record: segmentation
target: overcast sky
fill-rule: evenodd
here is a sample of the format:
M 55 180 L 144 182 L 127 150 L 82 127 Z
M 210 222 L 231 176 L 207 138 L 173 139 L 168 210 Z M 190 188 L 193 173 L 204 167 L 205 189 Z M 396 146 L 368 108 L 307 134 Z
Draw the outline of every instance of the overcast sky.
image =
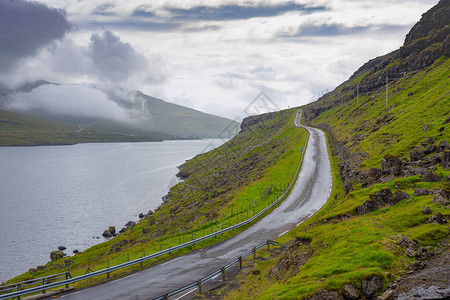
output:
M 37 2 L 18 0 L 0 0 L 0 82 L 9 87 L 40 79 L 60 83 L 92 83 L 104 89 L 135 89 L 162 99 L 233 119 L 244 114 L 244 110 L 261 91 L 265 92 L 280 109 L 309 103 L 324 91 L 330 90 L 350 76 L 357 68 L 370 59 L 393 51 L 402 45 L 406 34 L 425 12 L 439 1 L 433 0 L 362 0 L 238 1 L 174 0 L 170 1 L 144 0 L 44 0 Z

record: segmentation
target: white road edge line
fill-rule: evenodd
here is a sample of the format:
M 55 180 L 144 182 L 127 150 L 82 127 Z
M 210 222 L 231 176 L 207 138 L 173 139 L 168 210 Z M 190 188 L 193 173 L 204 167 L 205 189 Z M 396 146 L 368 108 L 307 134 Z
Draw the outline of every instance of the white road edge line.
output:
M 280 237 L 289 232 L 289 230 L 286 230 L 286 231 L 280 234 L 279 237 Z
M 302 224 L 304 221 L 302 221 L 300 222 L 296 225 L 296 227 Z
M 198 288 L 195 288 L 191 290 L 177 298 L 174 300 L 178 300 L 182 298 L 196 290 Z
M 138 275 L 138 273 L 133 273 L 135 274 L 132 274 L 128 276 L 124 277 L 108 282 L 108 284 L 111 284 L 127 278 L 130 278 L 134 276 Z

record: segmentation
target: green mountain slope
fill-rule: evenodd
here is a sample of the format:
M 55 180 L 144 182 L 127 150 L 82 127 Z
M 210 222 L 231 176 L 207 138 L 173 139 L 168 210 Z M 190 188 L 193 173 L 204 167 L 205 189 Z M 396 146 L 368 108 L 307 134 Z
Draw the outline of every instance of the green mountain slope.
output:
M 275 250 L 266 254 L 263 260 L 251 262 L 244 273 L 228 286 L 207 296 L 229 299 L 373 299 L 385 292 L 384 299 L 412 290 L 418 295 L 427 296 L 426 287 L 435 286 L 438 290 L 450 287 L 449 246 L 450 147 L 448 143 L 450 136 L 450 98 L 449 23 L 450 1 L 442 1 L 422 17 L 408 35 L 402 48 L 365 64 L 351 78 L 317 101 L 303 108 L 308 124 L 325 129 L 333 157 L 334 185 L 333 192 L 325 207 L 310 219 L 279 240 L 282 244 Z M 386 105 L 386 73 L 388 80 Z M 262 273 L 255 277 L 255 269 Z M 426 291 L 415 290 L 422 286 Z
M 0 110 L 0 146 L 23 146 L 52 145 L 71 144 L 93 142 L 127 142 L 150 141 L 159 141 L 174 138 L 167 134 L 145 131 L 121 127 L 119 130 L 111 130 L 112 127 L 103 128 L 99 127 L 93 129 L 88 127 L 81 127 L 57 122 L 47 121 L 28 116 Z
M 139 106 L 143 106 L 146 113 L 146 117 L 140 118 L 139 127 L 183 137 L 219 137 L 230 138 L 227 136 L 220 136 L 226 134 L 225 130 L 230 127 L 238 126 L 238 123 L 229 119 L 209 114 L 183 106 L 175 104 L 137 92 L 135 96 L 140 102 Z

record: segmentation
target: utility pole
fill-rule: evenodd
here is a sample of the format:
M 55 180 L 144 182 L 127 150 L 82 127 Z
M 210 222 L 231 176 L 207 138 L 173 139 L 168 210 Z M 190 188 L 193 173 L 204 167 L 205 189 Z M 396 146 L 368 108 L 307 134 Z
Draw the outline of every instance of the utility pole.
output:
M 388 71 L 386 71 L 386 109 L 388 106 L 388 79 L 389 81 L 388 75 Z

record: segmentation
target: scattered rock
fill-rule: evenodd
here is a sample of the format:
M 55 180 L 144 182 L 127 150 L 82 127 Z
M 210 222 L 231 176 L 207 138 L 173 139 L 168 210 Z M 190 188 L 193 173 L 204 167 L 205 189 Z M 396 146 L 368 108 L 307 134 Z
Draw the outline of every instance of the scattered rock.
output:
M 357 207 L 357 211 L 359 215 L 367 214 L 368 213 L 379 209 L 384 206 L 388 205 L 393 205 L 399 202 L 404 199 L 409 199 L 410 197 L 409 195 L 403 192 L 399 191 L 392 193 L 389 188 L 384 188 L 374 194 L 369 195 L 370 200 L 364 202 L 361 206 Z
M 130 227 L 128 228 L 133 227 L 137 224 L 133 221 L 128 221 L 125 225 L 125 227 Z
M 370 178 L 371 177 L 375 179 L 378 179 L 382 177 L 382 170 L 378 168 L 373 168 L 371 169 L 370 169 L 368 174 Z
M 425 206 L 422 211 L 424 214 L 431 214 L 432 212 L 432 211 L 429 207 Z
M 375 294 L 383 289 L 383 284 L 381 279 L 379 276 L 375 275 L 369 279 L 363 279 L 362 282 L 362 291 L 364 295 L 365 296 L 369 298 L 370 297 L 374 296 Z
M 149 234 L 151 231 L 149 227 L 144 227 L 142 230 L 142 234 Z
M 432 202 L 437 204 L 440 205 L 444 205 L 446 206 L 450 204 L 450 201 L 446 199 L 443 195 L 439 194 L 438 194 L 433 198 Z
M 402 171 L 403 163 L 399 157 L 391 155 L 385 155 L 381 161 L 381 167 L 383 174 L 388 174 L 396 176 L 400 176 L 404 173 Z
M 409 152 L 410 160 L 414 162 L 414 161 L 418 161 L 422 160 L 425 156 L 425 155 L 424 151 L 416 150 L 414 150 Z
M 351 300 L 355 300 L 360 298 L 360 294 L 358 289 L 353 286 L 349 284 L 345 284 L 347 285 L 344 285 L 342 292 L 344 299 Z
M 417 254 L 418 253 L 411 248 L 407 248 L 405 252 L 407 256 L 411 257 L 412 258 L 416 256 Z
M 437 150 L 438 153 L 442 152 L 446 150 L 450 150 L 450 147 L 446 140 L 441 140 L 443 141 L 440 141 L 438 145 Z
M 75 254 L 79 253 L 79 250 L 75 249 L 76 250 L 73 250 L 74 255 Z
M 337 292 L 333 291 L 329 291 L 323 288 L 319 290 L 309 297 L 308 296 L 307 300 L 333 300 L 342 299 Z
M 443 123 L 443 125 L 448 124 L 446 123 L 450 123 L 450 115 Z
M 424 151 L 424 154 L 427 155 L 428 155 L 436 151 L 437 150 L 437 146 L 433 145 L 429 145 L 429 147 L 428 145 Z
M 443 224 L 447 223 L 447 221 L 445 217 L 440 213 L 435 213 L 429 218 L 428 222 L 431 223 Z
M 450 176 L 446 175 L 444 179 L 446 181 L 450 181 Z
M 131 243 L 131 240 L 125 240 L 127 239 L 123 240 L 115 244 L 111 247 L 110 253 L 115 253 L 121 251 L 124 246 Z
M 110 231 L 109 230 L 105 230 L 102 234 L 102 236 L 107 238 L 112 237 L 112 235 Z
M 428 131 L 429 129 L 429 124 L 423 124 L 423 129 L 424 131 Z
M 35 268 L 31 268 L 30 267 L 29 272 L 31 275 L 37 272 L 37 269 Z
M 144 214 L 143 213 L 139 213 L 138 217 L 141 219 L 145 218 L 144 217 Z
M 259 275 L 261 273 L 260 270 L 252 270 L 252 274 Z
M 415 197 L 419 196 L 426 195 L 430 194 L 430 190 L 425 188 L 418 188 L 414 190 L 413 196 Z
M 66 247 L 62 246 L 60 246 L 59 245 L 58 250 L 62 251 L 66 250 Z
M 387 290 L 382 294 L 382 295 L 377 298 L 379 300 L 390 300 L 394 299 L 394 291 L 391 289 Z
M 47 268 L 45 266 L 39 265 L 39 267 L 38 265 L 36 269 L 39 271 L 44 270 Z
M 59 250 L 55 251 L 52 251 L 50 255 L 50 259 L 53 261 L 55 261 L 65 256 L 65 253 Z
M 438 182 L 440 181 L 440 177 L 434 173 L 431 172 L 423 176 L 422 181 L 423 182 Z

